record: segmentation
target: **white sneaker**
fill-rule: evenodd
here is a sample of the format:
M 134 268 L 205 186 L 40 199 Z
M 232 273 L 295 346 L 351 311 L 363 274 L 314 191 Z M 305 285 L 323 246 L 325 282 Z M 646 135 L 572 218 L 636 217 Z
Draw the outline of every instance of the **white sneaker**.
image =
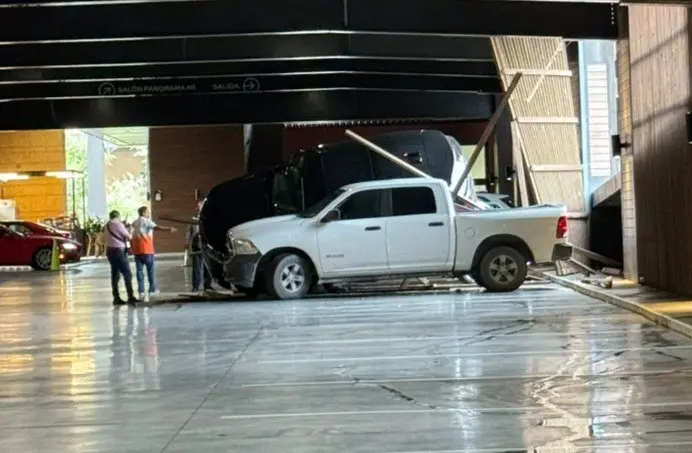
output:
M 156 297 L 160 295 L 160 291 L 159 290 L 155 290 L 157 291 L 151 292 L 149 293 L 149 297 Z
M 139 293 L 139 300 L 141 301 L 145 301 L 146 297 L 146 293 Z

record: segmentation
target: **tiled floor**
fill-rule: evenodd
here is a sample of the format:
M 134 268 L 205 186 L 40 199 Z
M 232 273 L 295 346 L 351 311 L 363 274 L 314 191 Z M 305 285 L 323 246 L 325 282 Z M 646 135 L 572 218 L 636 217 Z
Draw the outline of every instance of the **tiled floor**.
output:
M 158 452 L 363 453 L 430 452 L 434 453 L 677 452 L 692 451 L 692 341 L 652 325 L 633 314 L 556 286 L 536 285 L 512 294 L 465 293 L 359 298 L 312 299 L 296 302 L 252 302 L 175 304 L 136 309 L 111 307 L 106 267 L 91 264 L 64 274 L 13 273 L 0 275 L 0 452 Z M 177 262 L 159 263 L 161 286 L 174 292 L 184 289 L 184 274 Z

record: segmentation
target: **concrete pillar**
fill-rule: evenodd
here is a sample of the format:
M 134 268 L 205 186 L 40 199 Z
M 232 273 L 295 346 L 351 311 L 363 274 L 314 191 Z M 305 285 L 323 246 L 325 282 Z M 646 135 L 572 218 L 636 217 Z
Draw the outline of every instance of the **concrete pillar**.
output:
M 87 138 L 87 215 L 104 219 L 107 215 L 108 210 L 106 197 L 105 160 L 105 146 L 102 137 L 101 131 L 97 129 L 87 131 Z
M 639 278 L 637 260 L 637 248 L 636 215 L 634 181 L 633 149 L 631 145 L 621 149 L 621 207 L 623 254 L 623 271 L 625 278 L 637 282 Z M 618 129 L 622 143 L 632 143 L 631 89 L 630 72 L 630 59 L 629 26 L 628 11 L 626 7 L 619 7 L 618 10 L 620 27 L 619 31 L 620 35 L 617 42 L 617 70 L 618 92 Z

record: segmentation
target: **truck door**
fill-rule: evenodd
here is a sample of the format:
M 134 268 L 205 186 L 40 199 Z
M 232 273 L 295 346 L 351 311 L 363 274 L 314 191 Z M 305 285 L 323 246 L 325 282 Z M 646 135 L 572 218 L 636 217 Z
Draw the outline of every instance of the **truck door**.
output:
M 353 275 L 373 275 L 386 273 L 388 268 L 386 245 L 386 239 L 385 204 L 388 200 L 388 190 L 367 190 L 353 193 L 338 208 L 342 217 L 338 220 L 319 225 L 318 240 L 320 258 L 324 277 L 329 278 Z
M 450 232 L 453 227 L 450 223 L 450 217 L 442 203 L 437 203 L 433 189 L 427 186 L 393 188 L 391 192 L 391 214 L 387 219 L 387 251 L 390 272 L 429 271 L 441 271 L 447 269 L 451 254 Z

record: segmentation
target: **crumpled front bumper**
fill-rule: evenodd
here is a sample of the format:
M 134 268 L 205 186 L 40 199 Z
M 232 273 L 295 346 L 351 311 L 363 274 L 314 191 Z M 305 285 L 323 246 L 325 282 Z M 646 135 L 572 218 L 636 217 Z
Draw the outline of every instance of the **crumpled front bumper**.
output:
M 262 257 L 261 253 L 250 255 L 234 255 L 224 263 L 224 274 L 225 280 L 229 283 L 246 288 L 253 288 L 259 266 Z

